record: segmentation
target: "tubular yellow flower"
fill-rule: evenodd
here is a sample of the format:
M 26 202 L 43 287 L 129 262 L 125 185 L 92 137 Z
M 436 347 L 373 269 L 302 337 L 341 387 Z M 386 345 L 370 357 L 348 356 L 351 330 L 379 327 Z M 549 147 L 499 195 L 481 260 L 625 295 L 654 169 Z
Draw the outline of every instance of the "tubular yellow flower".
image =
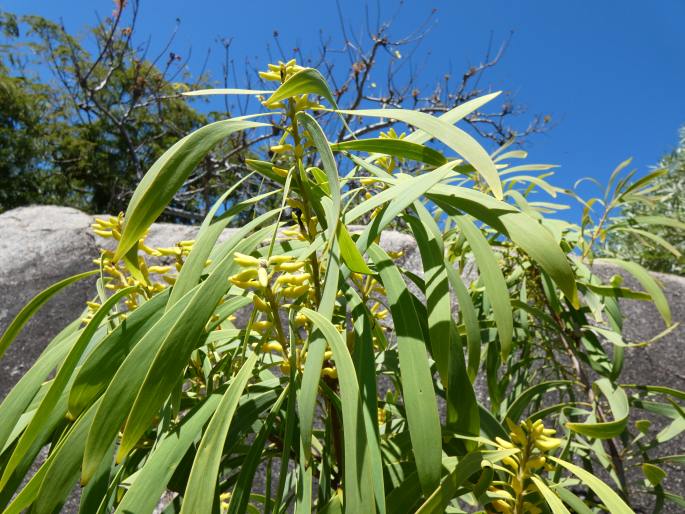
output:
M 290 144 L 278 144 L 280 145 L 275 145 L 270 147 L 269 150 L 273 153 L 278 154 L 293 151 L 293 146 Z
M 239 265 L 245 267 L 255 267 L 259 265 L 259 261 L 257 258 L 237 252 L 234 252 L 234 262 Z
M 281 168 L 276 166 L 272 166 L 272 172 L 273 172 L 277 175 L 284 178 L 288 176 L 289 171 L 283 168 Z
M 299 270 L 306 264 L 301 261 L 296 261 L 294 262 L 284 262 L 278 263 L 275 267 L 276 271 L 289 272 L 294 272 Z
M 258 269 L 258 280 L 260 287 L 264 288 L 265 290 L 268 286 L 268 274 L 266 269 L 262 267 L 261 267 L 259 268 Z
M 279 342 L 275 341 L 269 341 L 271 342 L 264 343 L 262 346 L 262 351 L 266 353 L 267 352 L 276 352 L 283 353 L 283 348 L 281 344 Z
M 300 286 L 295 286 L 283 288 L 281 291 L 282 295 L 288 298 L 296 298 L 308 292 L 310 288 L 308 285 L 304 285 Z

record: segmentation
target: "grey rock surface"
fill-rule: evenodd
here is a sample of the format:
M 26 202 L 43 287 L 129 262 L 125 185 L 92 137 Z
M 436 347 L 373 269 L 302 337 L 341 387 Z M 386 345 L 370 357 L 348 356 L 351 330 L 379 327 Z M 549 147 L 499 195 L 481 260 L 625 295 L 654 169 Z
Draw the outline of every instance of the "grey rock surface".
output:
M 0 334 L 4 331 L 14 317 L 31 298 L 52 284 L 71 275 L 93 269 L 92 260 L 97 257 L 101 246 L 107 247 L 111 242 L 94 237 L 89 229 L 94 217 L 71 208 L 48 206 L 30 206 L 0 214 Z M 94 279 L 86 279 L 70 286 L 50 301 L 27 325 L 0 361 L 0 400 L 30 366 L 53 336 L 83 311 L 85 301 L 94 293 Z M 685 355 L 682 347 L 685 339 L 685 278 L 656 274 L 664 286 L 672 310 L 673 320 L 682 324 L 658 343 L 646 348 L 634 348 L 627 351 L 623 383 L 652 383 L 685 389 Z M 626 301 L 623 306 L 625 317 L 625 334 L 632 340 L 648 340 L 663 329 L 663 321 L 650 303 Z M 402 233 L 383 233 L 381 244 L 386 250 L 403 251 L 402 266 L 420 274 L 421 265 L 419 252 L 412 238 Z M 151 228 L 148 238 L 150 246 L 169 246 L 179 241 L 194 238 L 197 227 L 160 223 Z M 608 277 L 618 271 L 608 265 L 596 268 L 596 273 Z M 671 488 L 683 489 L 682 481 Z M 682 448 L 674 448 L 672 453 L 682 453 Z M 635 285 L 628 276 L 627 284 Z

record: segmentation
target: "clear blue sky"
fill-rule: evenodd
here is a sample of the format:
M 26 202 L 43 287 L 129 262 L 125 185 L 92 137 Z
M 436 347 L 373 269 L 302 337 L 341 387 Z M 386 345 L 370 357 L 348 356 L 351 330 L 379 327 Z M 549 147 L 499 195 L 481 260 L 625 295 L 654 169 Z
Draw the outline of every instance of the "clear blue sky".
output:
M 486 79 L 491 88 L 512 91 L 517 102 L 526 106 L 530 113 L 550 113 L 557 126 L 549 133 L 535 137 L 527 147 L 531 161 L 561 164 L 556 182 L 567 187 L 583 175 L 605 180 L 617 163 L 633 155 L 635 167 L 644 171 L 675 146 L 678 128 L 685 123 L 685 0 L 640 1 L 636 0 L 566 1 L 533 0 L 407 1 L 394 27 L 397 35 L 411 29 L 435 7 L 437 23 L 422 45 L 431 53 L 424 75 L 432 81 L 450 68 L 456 73 L 479 61 L 492 34 L 496 43 L 515 32 L 505 58 Z M 336 36 L 340 29 L 334 0 L 300 1 L 141 0 L 138 36 L 150 35 L 155 46 L 160 47 L 173 29 L 177 17 L 182 20 L 173 50 L 182 55 L 191 45 L 195 56 L 190 66 L 198 70 L 207 48 L 216 50 L 209 69 L 218 77 L 220 73 L 220 58 L 216 41 L 222 37 L 233 37 L 233 57 L 240 62 L 246 55 L 258 62 L 266 62 L 266 44 L 272 42 L 272 31 L 279 30 L 284 48 L 313 49 L 318 44 L 319 28 Z M 78 31 L 94 21 L 96 12 L 103 16 L 112 12 L 112 0 L 0 0 L 0 6 L 13 12 L 39 14 L 54 19 L 62 17 L 69 31 Z M 365 4 L 375 11 L 375 1 L 342 0 L 348 27 L 363 27 Z M 380 1 L 381 13 L 391 16 L 396 1 Z

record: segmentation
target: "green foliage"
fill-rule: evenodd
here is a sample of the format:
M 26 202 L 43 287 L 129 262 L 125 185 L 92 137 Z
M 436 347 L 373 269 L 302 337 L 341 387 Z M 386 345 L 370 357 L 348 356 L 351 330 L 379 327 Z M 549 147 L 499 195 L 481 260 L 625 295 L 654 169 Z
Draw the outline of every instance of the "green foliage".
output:
M 685 128 L 681 128 L 678 146 L 673 152 L 662 159 L 657 168 L 664 171 L 649 184 L 655 194 L 647 201 L 633 202 L 624 206 L 621 211 L 621 223 L 606 238 L 606 252 L 615 255 L 619 255 L 636 262 L 651 270 L 684 275 L 685 269 L 685 207 Z
M 665 463 L 682 464 L 683 456 L 662 454 L 660 444 L 683 434 L 683 392 L 658 385 L 620 383 L 625 347 L 652 343 L 623 340 L 619 298 L 654 301 L 668 330 L 672 328 L 669 308 L 656 281 L 636 262 L 606 259 L 634 275 L 644 290 L 633 291 L 614 279 L 605 284 L 592 270 L 594 250 L 612 221 L 611 210 L 637 198 L 648 199 L 653 193 L 649 180 L 613 177 L 604 199 L 591 200 L 579 226 L 551 216 L 564 206 L 539 200 L 539 196 L 564 192 L 548 183 L 550 165 L 511 164 L 526 153 L 500 148 L 491 155 L 453 124 L 469 112 L 463 105 L 439 118 L 400 109 L 358 111 L 358 116 L 393 117 L 416 129 L 405 138 L 392 130 L 349 145 L 331 144 L 318 119 L 342 115 L 320 73 L 291 62 L 272 65 L 261 76 L 278 83 L 259 122 L 233 118 L 199 128 L 176 143 L 153 164 L 132 197 L 126 215 L 97 220 L 95 233 L 118 240 L 118 249 L 99 258 L 98 292 L 82 316 L 56 337 L 0 406 L 0 505 L 8 512 L 54 512 L 81 479 L 81 512 L 151 512 L 166 490 L 176 494 L 164 512 L 460 512 L 467 510 L 508 513 L 629 512 L 635 495 L 654 494 L 656 510 L 667 500 L 681 505 L 685 499 L 669 490 Z M 213 205 L 194 242 L 185 241 L 172 248 L 149 248 L 144 234 L 207 151 L 237 131 L 259 130 L 265 123 L 275 132 L 270 161 L 248 160 L 255 173 L 273 181 L 277 207 L 252 219 L 220 243 L 221 230 L 259 199 L 235 199 L 238 181 Z M 399 219 L 406 224 L 420 255 L 422 275 L 406 270 L 401 256 L 379 246 L 381 235 Z M 81 276 L 54 285 L 25 308 L 0 341 L 3 350 L 50 296 Z M 50 446 L 49 457 L 27 483 L 22 482 L 43 446 Z M 595 203 L 608 209 L 597 223 L 589 213 Z M 480 403 L 475 391 L 478 383 L 486 384 L 489 400 Z M 634 481 L 626 465 L 642 470 L 646 480 Z M 644 410 L 656 421 L 629 423 Z M 227 199 L 233 207 L 223 213 L 219 208 Z M 254 480 L 259 468 L 267 483 Z M 325 111 L 318 100 L 331 102 Z

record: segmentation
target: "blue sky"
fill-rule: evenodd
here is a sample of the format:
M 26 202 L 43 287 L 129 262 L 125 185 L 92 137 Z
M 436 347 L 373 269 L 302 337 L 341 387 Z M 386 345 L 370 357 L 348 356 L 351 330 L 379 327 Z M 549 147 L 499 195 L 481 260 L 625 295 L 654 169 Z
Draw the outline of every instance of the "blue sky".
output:
M 512 91 L 517 102 L 526 106 L 530 114 L 551 114 L 556 128 L 545 134 L 534 137 L 527 146 L 531 161 L 560 164 L 555 183 L 566 187 L 585 175 L 605 181 L 617 163 L 632 155 L 635 168 L 645 171 L 676 145 L 678 128 L 685 123 L 685 41 L 682 35 L 685 22 L 685 0 L 659 0 L 651 2 L 628 0 L 576 1 L 523 0 L 431 1 L 407 0 L 393 28 L 398 36 L 410 30 L 434 8 L 436 24 L 422 44 L 422 51 L 431 51 L 423 76 L 427 85 L 450 69 L 457 74 L 480 60 L 491 36 L 496 44 L 515 31 L 504 59 L 485 79 L 492 88 Z M 266 44 L 272 42 L 272 32 L 278 29 L 283 48 L 315 49 L 319 39 L 319 28 L 334 36 L 340 33 L 334 0 L 233 2 L 213 0 L 142 0 L 138 31 L 139 37 L 150 36 L 154 46 L 160 47 L 174 28 L 176 17 L 182 20 L 173 50 L 181 54 L 193 47 L 191 66 L 197 72 L 209 46 L 216 50 L 208 68 L 218 77 L 220 73 L 220 57 L 216 40 L 222 37 L 233 37 L 232 56 L 239 61 L 248 56 L 255 62 L 266 62 Z M 39 14 L 54 19 L 62 17 L 69 31 L 78 31 L 94 21 L 96 12 L 103 16 L 112 12 L 112 0 L 3 0 L 0 6 L 13 12 Z M 341 2 L 349 28 L 362 28 L 366 4 L 374 14 L 377 2 L 350 0 Z M 392 16 L 397 2 L 380 1 L 381 15 Z

